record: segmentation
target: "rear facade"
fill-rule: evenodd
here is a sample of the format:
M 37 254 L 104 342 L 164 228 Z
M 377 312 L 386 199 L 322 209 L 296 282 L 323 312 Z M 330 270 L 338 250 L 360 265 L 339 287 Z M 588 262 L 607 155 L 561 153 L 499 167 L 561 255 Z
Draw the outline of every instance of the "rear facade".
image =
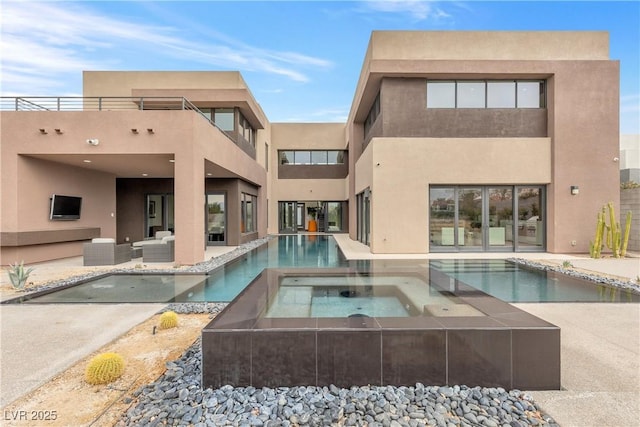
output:
M 601 32 L 372 32 L 347 123 L 270 123 L 239 72 L 84 72 L 83 98 L 3 98 L 1 115 L 2 169 L 0 220 L 2 265 L 17 261 L 34 262 L 80 255 L 83 243 L 95 237 L 112 237 L 120 244 L 152 238 L 159 230 L 175 233 L 175 263 L 190 264 L 202 261 L 207 245 L 237 245 L 269 234 L 308 232 L 344 233 L 369 246 L 372 253 L 415 253 L 475 251 L 586 253 L 598 210 L 609 201 L 619 206 L 619 170 L 614 158 L 619 157 L 619 63 L 608 58 L 608 34 Z M 79 217 L 52 218 L 52 196 L 72 196 L 81 199 Z

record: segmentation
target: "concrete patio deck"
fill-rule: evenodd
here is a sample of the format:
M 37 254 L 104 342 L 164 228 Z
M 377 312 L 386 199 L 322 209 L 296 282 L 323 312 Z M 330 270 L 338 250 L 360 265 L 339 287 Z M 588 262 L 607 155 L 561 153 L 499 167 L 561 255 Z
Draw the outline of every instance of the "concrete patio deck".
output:
M 520 308 L 561 327 L 562 375 L 563 390 L 530 392 L 538 404 L 563 426 L 640 426 L 640 304 L 560 303 L 540 304 L 515 304 Z M 2 407 L 44 383 L 76 361 L 117 337 L 157 312 L 164 304 L 122 304 L 118 305 L 94 305 L 0 306 L 1 359 L 1 402 Z M 640 276 L 640 258 L 636 253 L 633 258 L 592 260 L 585 256 L 538 253 L 490 253 L 371 255 L 367 246 L 352 241 L 345 235 L 336 235 L 336 240 L 347 257 L 352 259 L 397 258 L 419 259 L 468 258 L 484 259 L 517 257 L 559 263 L 568 260 L 576 267 L 598 274 L 613 275 L 633 280 Z M 96 267 L 83 267 L 81 256 L 38 265 L 31 278 L 38 281 Z M 235 247 L 210 248 L 204 259 L 236 249 Z M 134 267 L 139 259 L 115 267 Z M 8 283 L 6 272 L 2 272 L 0 283 Z M 152 267 L 162 267 L 161 263 L 154 263 Z M 9 296 L 3 290 L 3 300 Z

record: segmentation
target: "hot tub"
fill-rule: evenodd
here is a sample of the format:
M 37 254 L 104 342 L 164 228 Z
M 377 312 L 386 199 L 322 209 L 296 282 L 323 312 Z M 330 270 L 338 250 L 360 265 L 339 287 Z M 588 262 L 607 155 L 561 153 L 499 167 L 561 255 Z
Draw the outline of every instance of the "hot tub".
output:
M 203 370 L 203 386 L 220 387 L 224 385 L 266 387 L 308 385 L 349 387 L 353 385 L 374 385 L 457 384 L 531 390 L 560 388 L 560 328 L 486 294 L 425 265 L 406 266 L 390 269 L 382 263 L 373 265 L 362 271 L 356 267 L 331 269 L 266 269 L 211 322 L 202 330 Z

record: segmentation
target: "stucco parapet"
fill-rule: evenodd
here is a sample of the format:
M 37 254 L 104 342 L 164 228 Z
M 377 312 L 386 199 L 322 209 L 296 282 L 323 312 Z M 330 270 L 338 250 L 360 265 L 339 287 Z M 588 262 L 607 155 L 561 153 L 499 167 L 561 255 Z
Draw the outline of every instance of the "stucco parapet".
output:
M 370 39 L 371 59 L 452 59 L 475 60 L 538 60 L 609 59 L 609 34 L 605 31 L 373 31 Z

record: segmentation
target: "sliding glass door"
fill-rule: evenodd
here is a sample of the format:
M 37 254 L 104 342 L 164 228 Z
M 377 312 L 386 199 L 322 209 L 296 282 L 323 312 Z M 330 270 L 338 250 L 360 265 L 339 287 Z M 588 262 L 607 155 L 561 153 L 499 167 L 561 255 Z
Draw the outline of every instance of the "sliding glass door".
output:
M 488 218 L 487 216 L 488 246 L 488 250 L 511 250 L 514 248 L 513 231 L 513 187 L 490 187 L 485 191 L 487 192 Z
M 458 208 L 457 212 L 458 216 L 457 220 L 458 228 L 457 241 L 460 247 L 469 250 L 475 251 L 482 250 L 484 245 L 483 220 L 483 196 L 484 192 L 482 188 L 458 188 L 457 193 L 457 204 Z
M 543 219 L 544 201 L 544 186 L 479 186 L 475 187 L 457 186 L 432 186 L 429 193 L 430 217 L 429 223 L 430 251 L 539 251 L 544 250 L 545 223 Z
M 279 233 L 289 234 L 290 233 L 297 233 L 298 226 L 297 215 L 297 202 L 293 201 L 287 201 L 283 202 L 279 202 L 278 207 L 279 205 Z
M 524 250 L 534 250 L 542 247 L 544 240 L 544 225 L 542 213 L 542 206 L 544 206 L 544 202 L 542 189 L 538 187 L 517 187 L 517 212 L 518 216 L 517 227 L 517 246 Z
M 206 197 L 206 213 L 205 217 L 206 221 L 207 246 L 226 245 L 226 193 L 209 193 Z
M 144 238 L 155 237 L 156 231 L 169 231 L 174 232 L 174 198 L 173 194 L 166 194 L 159 193 L 155 194 L 147 194 L 146 198 L 145 223 Z

